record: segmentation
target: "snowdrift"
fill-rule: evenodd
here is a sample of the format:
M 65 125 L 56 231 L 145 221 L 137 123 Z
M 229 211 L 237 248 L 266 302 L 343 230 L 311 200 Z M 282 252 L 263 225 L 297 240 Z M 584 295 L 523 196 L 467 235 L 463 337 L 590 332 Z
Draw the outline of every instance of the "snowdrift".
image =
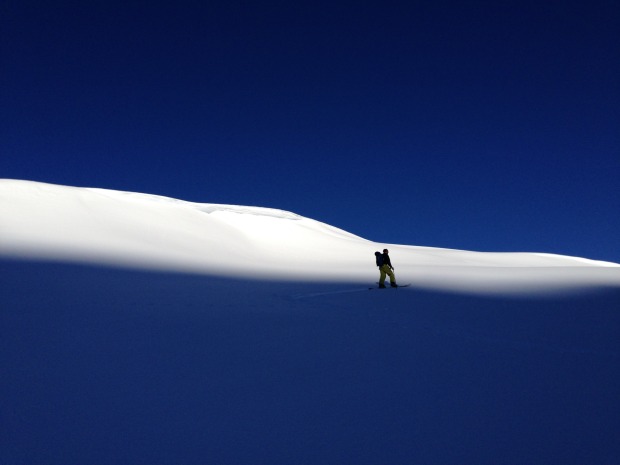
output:
M 7 257 L 101 264 L 153 270 L 189 272 L 235 278 L 374 283 L 377 278 L 373 253 L 386 247 L 390 249 L 398 280 L 422 288 L 492 293 L 497 292 L 534 292 L 597 286 L 620 286 L 620 265 L 581 258 L 539 253 L 487 253 L 402 245 L 375 243 L 332 226 L 285 211 L 266 208 L 188 202 L 159 196 L 92 188 L 78 188 L 26 181 L 0 179 L 0 255 Z

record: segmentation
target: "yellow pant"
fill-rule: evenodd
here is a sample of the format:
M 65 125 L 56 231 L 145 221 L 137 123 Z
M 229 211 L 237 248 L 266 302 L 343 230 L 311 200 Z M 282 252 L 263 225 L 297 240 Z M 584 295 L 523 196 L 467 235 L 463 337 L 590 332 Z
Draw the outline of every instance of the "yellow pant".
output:
M 389 265 L 386 264 L 380 267 L 380 284 L 382 285 L 385 283 L 386 275 L 390 277 L 390 281 L 391 283 L 395 283 L 396 281 L 395 276 L 392 270 L 389 266 Z

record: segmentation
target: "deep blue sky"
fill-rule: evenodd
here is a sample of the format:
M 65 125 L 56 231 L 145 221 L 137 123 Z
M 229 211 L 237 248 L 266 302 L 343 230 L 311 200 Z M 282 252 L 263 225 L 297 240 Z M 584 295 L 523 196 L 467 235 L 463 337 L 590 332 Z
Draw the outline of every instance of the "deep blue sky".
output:
M 254 205 L 292 210 L 376 241 L 488 251 L 535 251 L 559 253 L 620 262 L 620 8 L 617 1 L 421 2 L 218 2 L 106 2 L 5 2 L 0 10 L 1 64 L 0 177 L 145 192 L 200 202 Z

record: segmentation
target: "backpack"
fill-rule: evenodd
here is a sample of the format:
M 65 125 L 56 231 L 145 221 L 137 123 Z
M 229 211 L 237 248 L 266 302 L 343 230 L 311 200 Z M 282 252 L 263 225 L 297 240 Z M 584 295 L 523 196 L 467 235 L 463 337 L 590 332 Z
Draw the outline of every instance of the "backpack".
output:
M 379 251 L 375 252 L 376 261 L 376 265 L 380 268 L 383 264 L 383 256 Z

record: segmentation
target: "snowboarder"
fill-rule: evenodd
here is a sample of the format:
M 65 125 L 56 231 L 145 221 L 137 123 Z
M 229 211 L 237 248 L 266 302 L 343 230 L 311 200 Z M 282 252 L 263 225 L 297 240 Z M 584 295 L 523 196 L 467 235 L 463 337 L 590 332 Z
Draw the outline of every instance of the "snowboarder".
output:
M 398 287 L 394 273 L 394 269 L 391 263 L 388 250 L 384 249 L 382 255 L 379 251 L 375 252 L 376 259 L 376 263 L 379 268 L 380 272 L 379 288 L 386 288 L 385 283 L 386 275 L 390 277 L 390 283 L 391 287 Z

